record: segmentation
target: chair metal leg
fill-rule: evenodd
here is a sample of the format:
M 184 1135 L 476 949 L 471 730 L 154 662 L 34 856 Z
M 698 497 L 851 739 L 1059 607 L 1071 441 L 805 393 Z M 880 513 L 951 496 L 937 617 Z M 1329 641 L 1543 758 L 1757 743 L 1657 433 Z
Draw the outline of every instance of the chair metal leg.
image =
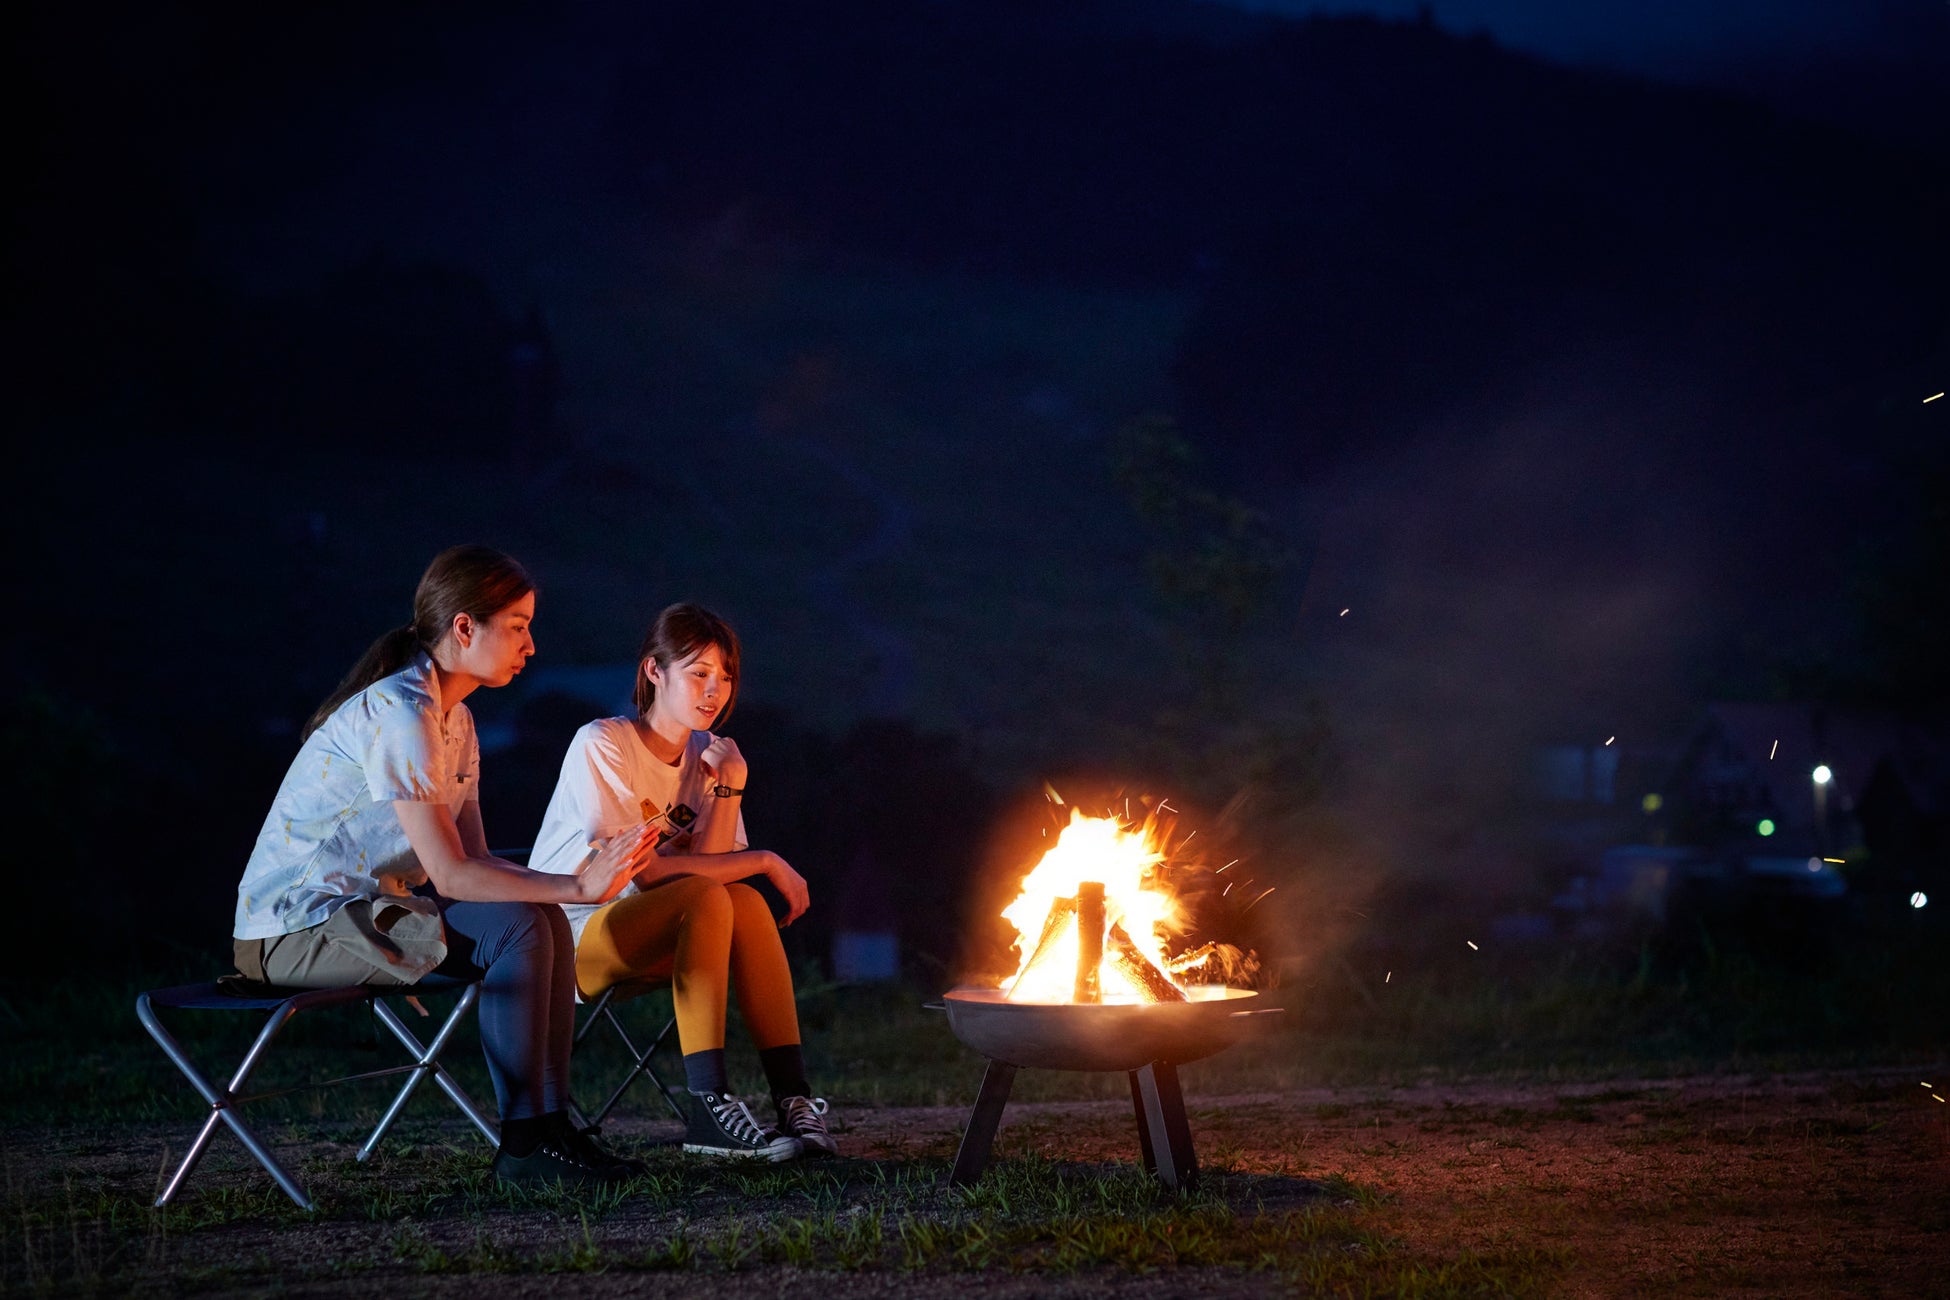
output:
M 271 1014 L 225 1088 L 219 1090 L 196 1066 L 163 1026 L 145 994 L 137 997 L 137 1018 L 168 1057 L 212 1108 L 198 1135 L 154 1204 L 159 1208 L 170 1203 L 205 1152 L 219 1122 L 230 1128 L 247 1150 L 300 1208 L 310 1211 L 316 1207 L 295 1179 L 235 1111 L 234 1095 L 242 1089 L 275 1036 L 296 1012 L 287 1004 L 279 1006 Z
M 438 1062 L 438 1058 L 468 1011 L 472 1009 L 479 997 L 479 985 L 474 984 L 463 990 L 453 1011 L 442 1024 L 431 1043 L 423 1046 L 405 1023 L 383 998 L 375 998 L 371 1004 L 375 1015 L 414 1056 L 415 1066 L 356 1157 L 362 1162 L 370 1158 L 388 1130 L 425 1078 L 430 1074 L 464 1114 L 494 1147 L 499 1143 L 497 1128 L 479 1109 Z
M 675 1030 L 677 1022 L 674 1017 L 666 1021 L 643 1057 L 644 1072 L 679 1122 L 687 1122 L 687 1116 L 672 1094 L 672 1089 L 663 1080 L 656 1070 L 654 1062 L 655 1054 Z
M 674 1018 L 667 1020 L 646 1049 L 639 1049 L 613 1007 L 613 987 L 602 994 L 592 1006 L 574 1038 L 578 1047 L 600 1020 L 609 1024 L 633 1060 L 625 1075 L 591 1120 L 571 1101 L 570 1108 L 572 1118 L 580 1127 L 591 1128 L 600 1126 L 640 1075 L 646 1077 L 679 1122 L 687 1122 L 687 1116 L 656 1069 L 654 1059 L 677 1025 Z
M 593 1124 L 601 1124 L 639 1075 L 645 1077 L 656 1090 L 679 1122 L 687 1122 L 688 1118 L 672 1095 L 672 1090 L 656 1071 L 654 1057 L 676 1026 L 674 1018 L 666 1022 L 647 1048 L 639 1051 L 613 1010 L 605 1009 L 607 1015 L 634 1060 L 630 1069 L 598 1113 Z
M 615 991 L 615 985 L 601 994 L 585 1016 L 573 1039 L 573 1046 L 580 1046 L 584 1039 L 589 1033 L 608 1006 Z

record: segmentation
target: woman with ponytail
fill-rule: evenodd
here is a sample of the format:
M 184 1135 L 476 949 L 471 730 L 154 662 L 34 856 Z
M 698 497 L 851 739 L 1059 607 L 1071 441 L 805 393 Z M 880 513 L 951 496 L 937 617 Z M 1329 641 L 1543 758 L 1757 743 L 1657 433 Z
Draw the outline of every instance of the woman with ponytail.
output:
M 489 853 L 479 805 L 479 748 L 466 697 L 479 688 L 507 685 L 533 654 L 534 585 L 517 561 L 485 546 L 459 546 L 437 555 L 420 580 L 411 622 L 380 636 L 312 718 L 255 844 L 239 888 L 233 936 L 238 970 L 249 980 L 290 988 L 412 984 L 432 972 L 481 982 L 480 1033 L 502 1118 L 496 1177 L 520 1185 L 608 1183 L 628 1178 L 636 1167 L 605 1152 L 567 1118 L 569 1055 L 573 1031 L 574 943 L 560 904 L 599 904 L 615 897 L 652 855 L 654 839 L 642 833 L 617 837 L 589 853 L 566 874 L 536 872 Z

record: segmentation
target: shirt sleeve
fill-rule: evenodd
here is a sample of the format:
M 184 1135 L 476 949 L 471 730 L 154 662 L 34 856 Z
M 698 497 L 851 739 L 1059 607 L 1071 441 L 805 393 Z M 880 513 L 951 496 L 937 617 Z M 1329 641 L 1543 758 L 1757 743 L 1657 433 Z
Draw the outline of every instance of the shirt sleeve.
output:
M 438 718 L 432 709 L 398 702 L 374 711 L 364 725 L 368 728 L 361 760 L 366 782 L 375 802 L 446 802 L 449 796 L 448 774 L 444 770 L 447 760 Z
M 561 780 L 576 782 L 575 803 L 580 811 L 586 840 L 605 839 L 641 824 L 645 817 L 640 796 L 630 785 L 626 762 L 615 736 L 605 730 L 591 730 L 582 743 L 574 747 L 565 764 Z

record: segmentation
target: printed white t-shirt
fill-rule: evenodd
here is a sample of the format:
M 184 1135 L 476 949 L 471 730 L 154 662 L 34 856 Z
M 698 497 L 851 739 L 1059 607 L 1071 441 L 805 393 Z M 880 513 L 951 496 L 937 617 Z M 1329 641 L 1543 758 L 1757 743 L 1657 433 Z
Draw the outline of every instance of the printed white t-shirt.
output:
M 471 713 L 463 703 L 443 711 L 432 659 L 422 650 L 407 667 L 346 700 L 304 743 L 286 774 L 254 846 L 239 887 L 233 934 L 238 939 L 273 938 L 319 925 L 348 900 L 404 894 L 427 879 L 392 806 L 395 801 L 440 803 L 457 817 L 467 802 L 478 800 L 479 747 Z
M 593 845 L 662 814 L 669 814 L 656 833 L 660 853 L 688 852 L 691 826 L 706 809 L 712 778 L 705 772 L 700 755 L 717 739 L 713 733 L 694 730 L 677 765 L 665 764 L 649 751 L 629 716 L 594 720 L 580 728 L 570 744 L 530 860 L 531 869 L 573 875 L 586 860 Z M 563 908 L 578 943 L 587 920 L 599 905 L 566 903 Z M 741 811 L 734 837 L 735 849 L 749 847 Z M 633 881 L 619 897 L 639 892 Z

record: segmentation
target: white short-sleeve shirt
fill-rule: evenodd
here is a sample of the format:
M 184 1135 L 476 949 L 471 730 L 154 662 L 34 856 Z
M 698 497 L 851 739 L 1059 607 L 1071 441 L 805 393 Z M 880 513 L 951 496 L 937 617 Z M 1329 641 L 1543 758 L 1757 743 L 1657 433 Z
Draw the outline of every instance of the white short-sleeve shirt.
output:
M 630 717 L 610 717 L 584 724 L 571 742 L 530 859 L 531 869 L 562 874 L 575 874 L 595 844 L 662 814 L 669 814 L 657 833 L 660 852 L 681 854 L 689 849 L 689 828 L 706 808 L 711 780 L 700 757 L 716 738 L 712 732 L 694 730 L 677 764 L 666 764 L 649 751 Z M 599 905 L 565 904 L 563 908 L 578 943 L 587 920 Z M 736 849 L 749 847 L 741 812 L 734 837 Z M 633 881 L 619 897 L 639 891 Z
M 432 659 L 423 651 L 407 666 L 348 699 L 305 741 L 285 777 L 258 836 L 239 887 L 233 935 L 238 939 L 271 938 L 319 925 L 348 900 L 403 894 L 427 879 L 392 806 L 395 801 L 439 803 L 458 817 L 465 803 L 478 799 L 479 748 L 472 716 L 463 703 L 443 710 Z

